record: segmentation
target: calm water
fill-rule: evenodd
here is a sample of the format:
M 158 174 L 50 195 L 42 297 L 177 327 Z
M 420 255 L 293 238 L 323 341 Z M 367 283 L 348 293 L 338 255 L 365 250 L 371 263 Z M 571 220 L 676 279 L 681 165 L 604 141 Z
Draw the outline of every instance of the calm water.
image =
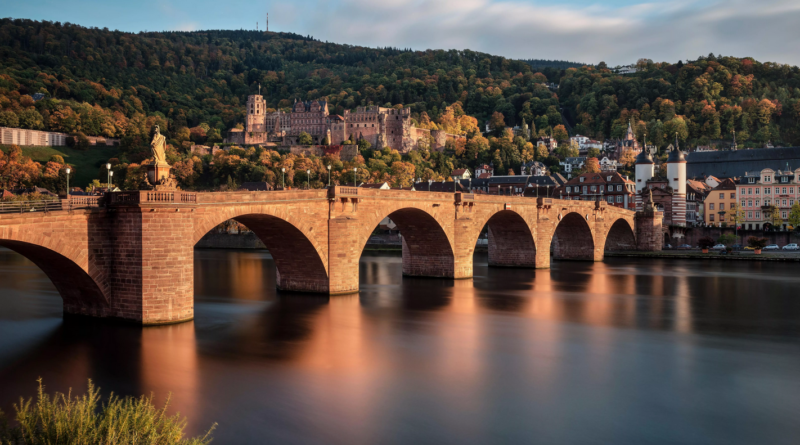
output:
M 34 394 L 36 377 L 42 376 L 50 390 L 84 389 L 90 377 L 104 390 L 129 395 L 154 392 L 161 398 L 172 391 L 174 408 L 189 417 L 192 434 L 217 421 L 216 443 L 345 444 L 480 444 L 495 443 L 580 444 L 798 444 L 800 433 L 800 268 L 795 264 L 611 260 L 601 264 L 556 262 L 551 270 L 489 269 L 485 257 L 477 256 L 474 280 L 402 279 L 400 256 L 363 256 L 361 266 L 362 289 L 360 295 L 329 298 L 277 294 L 274 288 L 274 267 L 268 255 L 260 252 L 196 251 L 196 320 L 190 323 L 145 329 L 61 319 L 61 300 L 48 280 L 32 263 L 10 251 L 0 249 L 0 407 L 8 413 L 19 396 Z

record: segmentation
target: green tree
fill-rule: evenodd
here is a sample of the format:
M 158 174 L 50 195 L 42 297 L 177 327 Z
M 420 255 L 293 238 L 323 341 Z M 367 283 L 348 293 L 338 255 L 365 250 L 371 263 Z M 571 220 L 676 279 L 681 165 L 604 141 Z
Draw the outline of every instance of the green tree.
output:
M 302 132 L 301 132 L 298 138 L 298 143 L 301 145 L 311 145 L 313 142 L 311 135 L 304 131 Z
M 773 204 L 769 206 L 768 210 L 766 210 L 769 220 L 773 227 L 773 230 L 777 230 L 781 227 L 784 222 L 779 208 Z
M 788 216 L 788 221 L 793 227 L 795 231 L 800 231 L 800 202 L 795 202 L 791 208 L 790 212 Z
M 19 118 L 15 112 L 7 110 L 0 112 L 0 126 L 4 127 L 15 128 L 19 127 Z
M 557 141 L 562 142 L 566 141 L 569 139 L 569 135 L 564 125 L 558 125 L 553 128 L 553 136 Z

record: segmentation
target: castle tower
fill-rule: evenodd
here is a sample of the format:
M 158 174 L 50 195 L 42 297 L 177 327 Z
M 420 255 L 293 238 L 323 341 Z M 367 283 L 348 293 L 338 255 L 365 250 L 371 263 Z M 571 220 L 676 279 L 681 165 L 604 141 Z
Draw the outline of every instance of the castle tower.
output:
M 265 114 L 266 104 L 262 96 L 260 95 L 252 95 L 248 96 L 247 103 L 246 132 L 255 133 L 265 132 Z
M 686 222 L 686 163 L 685 156 L 680 149 L 678 144 L 677 133 L 674 148 L 670 153 L 667 160 L 667 177 L 669 185 L 672 188 L 673 194 L 672 210 L 673 212 L 672 219 L 674 225 L 685 226 Z
M 655 165 L 653 159 L 648 150 L 642 150 L 636 158 L 635 163 L 635 188 L 636 192 L 635 197 L 635 207 L 637 211 L 641 211 L 643 207 L 642 205 L 643 199 L 642 197 L 643 191 L 647 186 L 647 181 L 654 177 Z

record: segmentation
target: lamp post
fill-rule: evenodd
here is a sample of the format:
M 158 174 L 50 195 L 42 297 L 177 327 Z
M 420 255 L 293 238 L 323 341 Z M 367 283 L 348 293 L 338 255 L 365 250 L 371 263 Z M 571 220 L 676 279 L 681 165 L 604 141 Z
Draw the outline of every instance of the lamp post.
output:
M 111 180 L 113 177 L 114 172 L 113 171 L 109 171 L 109 186 L 108 191 L 111 192 Z
M 283 167 L 281 168 L 282 176 L 282 190 L 285 190 L 285 168 Z
M 71 206 L 70 199 L 69 179 L 69 174 L 70 176 L 71 171 L 70 167 L 67 166 L 65 170 L 66 176 L 66 188 L 68 204 L 69 205 Z
M 310 189 L 310 169 L 308 169 L 307 172 L 307 190 Z
M 429 191 L 428 189 L 429 193 L 431 189 L 432 179 L 429 179 L 428 181 L 429 187 Z
M 111 175 L 111 164 L 109 163 L 106 164 L 107 172 L 107 178 L 108 188 L 110 191 Z
M 327 167 L 329 178 L 329 189 L 331 186 L 331 165 L 328 165 Z
M 354 187 L 358 187 L 357 182 L 357 167 L 355 167 L 353 168 L 354 174 Z

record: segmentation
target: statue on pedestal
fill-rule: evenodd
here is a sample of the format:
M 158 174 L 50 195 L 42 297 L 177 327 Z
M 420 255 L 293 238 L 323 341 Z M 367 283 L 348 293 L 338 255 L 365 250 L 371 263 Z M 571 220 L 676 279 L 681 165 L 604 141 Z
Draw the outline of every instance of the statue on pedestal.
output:
M 148 187 L 153 190 L 177 190 L 177 180 L 170 173 L 171 167 L 166 160 L 166 139 L 160 132 L 160 127 L 156 125 L 153 139 L 151 142 L 151 149 L 153 156 L 152 160 L 145 161 L 144 166 L 146 170 L 145 182 Z

